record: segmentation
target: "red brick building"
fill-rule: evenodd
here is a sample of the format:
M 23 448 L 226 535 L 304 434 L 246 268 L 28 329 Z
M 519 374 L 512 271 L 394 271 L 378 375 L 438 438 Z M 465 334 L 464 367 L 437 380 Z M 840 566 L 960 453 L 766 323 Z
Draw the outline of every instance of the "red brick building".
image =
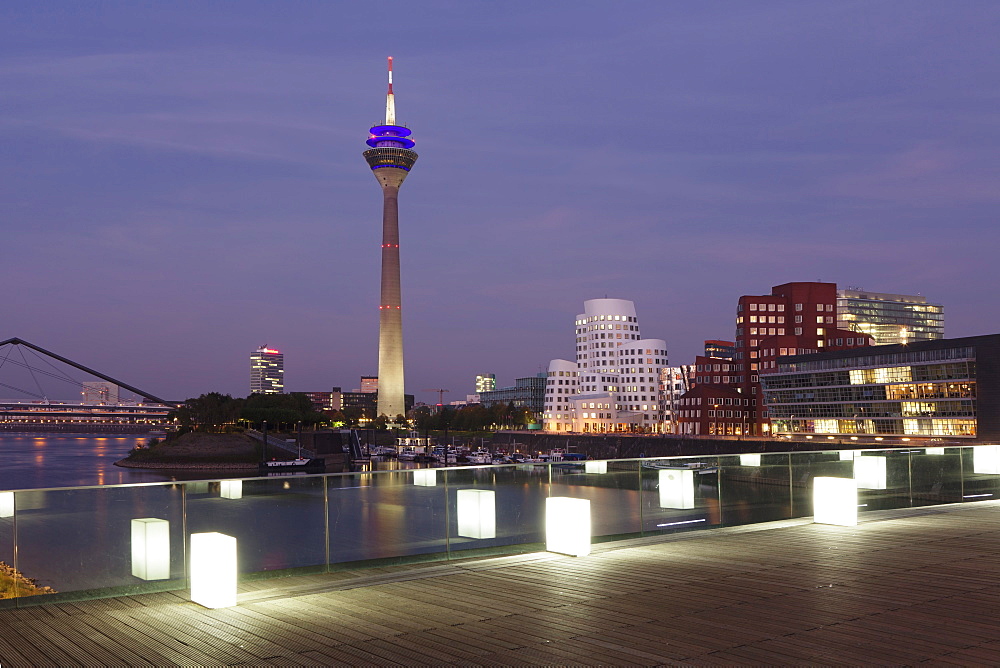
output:
M 743 296 L 739 299 L 736 321 L 736 356 L 734 361 L 739 369 L 739 386 L 743 396 L 750 399 L 750 409 L 748 431 L 749 435 L 769 435 L 770 427 L 767 412 L 763 405 L 759 375 L 777 371 L 777 357 L 859 347 L 871 345 L 870 339 L 857 332 L 837 329 L 837 288 L 835 283 L 811 282 L 793 282 L 773 287 L 770 295 Z
M 728 436 L 740 436 L 746 433 L 750 412 L 749 399 L 736 389 L 722 385 L 701 384 L 691 389 L 680 398 L 677 410 L 679 430 L 681 434 Z

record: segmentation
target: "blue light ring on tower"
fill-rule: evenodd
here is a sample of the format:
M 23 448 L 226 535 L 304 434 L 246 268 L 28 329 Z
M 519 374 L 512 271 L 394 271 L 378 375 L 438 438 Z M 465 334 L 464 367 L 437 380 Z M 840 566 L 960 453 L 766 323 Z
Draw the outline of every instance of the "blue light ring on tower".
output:
M 412 131 L 404 126 L 394 125 L 379 124 L 370 128 L 369 132 L 373 135 L 393 135 L 399 137 L 406 137 L 412 134 Z
M 399 146 L 390 146 L 406 149 L 410 149 L 416 145 L 414 141 L 406 137 L 384 136 L 372 136 L 365 142 L 371 147 L 376 148 L 388 142 L 393 142 Z

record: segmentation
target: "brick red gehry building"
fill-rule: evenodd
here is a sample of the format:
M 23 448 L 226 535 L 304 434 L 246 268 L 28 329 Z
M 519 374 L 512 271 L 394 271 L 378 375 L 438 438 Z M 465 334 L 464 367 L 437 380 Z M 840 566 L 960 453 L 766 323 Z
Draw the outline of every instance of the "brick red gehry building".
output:
M 792 282 L 773 287 L 770 295 L 746 295 L 739 298 L 736 319 L 736 352 L 733 361 L 714 358 L 697 357 L 691 390 L 680 398 L 679 406 L 678 431 L 685 434 L 720 435 L 719 421 L 710 418 L 704 402 L 707 397 L 733 397 L 729 392 L 736 391 L 745 400 L 742 425 L 734 424 L 727 411 L 723 435 L 770 436 L 770 424 L 760 388 L 759 375 L 777 371 L 777 359 L 782 356 L 804 354 L 828 350 L 843 350 L 871 345 L 872 341 L 861 333 L 837 329 L 837 288 L 835 283 L 813 282 Z M 683 400 L 702 401 L 701 410 L 691 410 L 694 404 Z M 718 387 L 715 391 L 705 385 Z

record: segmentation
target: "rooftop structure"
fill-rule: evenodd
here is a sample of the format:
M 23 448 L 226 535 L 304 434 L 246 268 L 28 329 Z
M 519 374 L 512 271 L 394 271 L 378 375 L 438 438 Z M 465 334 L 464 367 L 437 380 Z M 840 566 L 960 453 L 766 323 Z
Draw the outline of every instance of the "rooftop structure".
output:
M 865 334 L 874 340 L 874 345 L 905 344 L 913 341 L 942 339 L 944 335 L 944 314 L 942 305 L 928 303 L 924 296 L 869 292 L 855 287 L 837 291 L 837 320 L 839 328 Z
M 410 130 L 396 121 L 392 74 L 393 59 L 389 56 L 385 120 L 371 127 L 367 143 L 370 148 L 364 152 L 364 156 L 382 190 L 383 204 L 381 259 L 381 289 L 379 331 L 378 393 L 377 412 L 394 420 L 399 415 L 405 415 L 403 347 L 401 308 L 401 290 L 398 218 L 398 197 L 399 189 L 418 157 L 412 149 L 414 145 Z

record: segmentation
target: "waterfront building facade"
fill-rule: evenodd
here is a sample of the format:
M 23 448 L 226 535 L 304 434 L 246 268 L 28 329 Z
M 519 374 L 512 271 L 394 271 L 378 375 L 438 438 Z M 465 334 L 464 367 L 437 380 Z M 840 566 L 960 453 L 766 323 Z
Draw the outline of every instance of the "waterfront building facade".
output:
M 250 394 L 276 394 L 284 392 L 284 369 L 283 354 L 275 349 L 271 349 L 266 346 L 262 346 L 250 354 Z
M 936 340 L 944 338 L 944 314 L 942 305 L 928 303 L 924 296 L 871 292 L 855 288 L 837 290 L 837 314 L 838 328 L 862 333 L 875 341 L 873 345 L 903 344 L 925 340 Z
M 683 365 L 681 366 L 665 367 L 660 370 L 660 395 L 663 401 L 663 421 L 661 429 L 661 433 L 677 433 L 677 421 L 679 414 L 680 399 L 689 388 L 687 379 L 691 365 Z
M 764 395 L 776 435 L 800 435 L 859 436 L 942 439 L 947 438 L 990 440 L 1000 439 L 1000 334 L 983 336 L 912 342 L 914 343 L 782 357 L 775 372 L 762 377 Z
M 577 315 L 574 326 L 576 354 L 575 362 L 557 359 L 550 362 L 546 376 L 543 430 L 555 432 L 660 432 L 665 421 L 664 398 L 660 390 L 661 373 L 668 366 L 666 344 L 663 339 L 643 339 L 633 302 L 619 299 L 595 299 L 584 301 L 584 313 Z
M 388 85 L 385 120 L 370 127 L 367 143 L 370 148 L 364 152 L 364 156 L 382 190 L 383 200 L 379 342 L 377 413 L 393 420 L 399 415 L 405 415 L 403 350 L 401 304 L 400 258 L 398 220 L 398 199 L 399 189 L 419 156 L 412 149 L 414 145 L 410 130 L 396 122 L 392 75 L 392 57 L 388 61 Z

